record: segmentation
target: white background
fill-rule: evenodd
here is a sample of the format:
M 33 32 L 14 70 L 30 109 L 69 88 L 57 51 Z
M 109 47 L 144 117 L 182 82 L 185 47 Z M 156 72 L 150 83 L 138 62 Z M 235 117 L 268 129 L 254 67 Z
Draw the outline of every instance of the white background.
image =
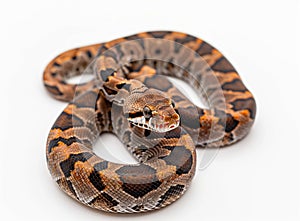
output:
M 0 182 L 1 186 L 0 211 L 1 220 L 124 220 L 249 220 L 299 220 L 300 198 L 299 135 L 300 137 L 299 102 L 300 75 L 299 70 L 299 21 L 297 15 L 300 11 L 296 1 L 290 0 L 281 1 L 271 0 L 234 1 L 230 0 L 210 1 L 160 1 L 156 0 L 148 1 L 70 1 L 0 1 L 0 19 L 1 109 L 1 142 L 0 163 L 1 167 Z M 66 104 L 52 99 L 43 88 L 42 77 L 43 70 L 49 61 L 60 52 L 79 46 L 101 42 L 143 31 L 156 30 L 160 29 L 181 31 L 197 36 L 207 41 L 222 51 L 238 70 L 245 83 L 254 94 L 258 105 L 257 119 L 251 133 L 242 141 L 232 146 L 221 150 L 212 163 L 204 170 L 198 169 L 189 191 L 179 200 L 167 208 L 150 213 L 133 215 L 114 215 L 90 209 L 76 202 L 60 191 L 50 176 L 46 166 L 45 153 L 45 143 L 49 129 Z M 197 150 L 199 158 L 203 154 L 203 150 Z M 111 144 L 110 137 L 106 143 Z

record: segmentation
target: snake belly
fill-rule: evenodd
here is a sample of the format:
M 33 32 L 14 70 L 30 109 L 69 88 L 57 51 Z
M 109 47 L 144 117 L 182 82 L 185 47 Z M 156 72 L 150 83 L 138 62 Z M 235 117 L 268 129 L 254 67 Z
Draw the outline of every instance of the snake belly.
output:
M 55 98 L 69 103 L 52 127 L 47 140 L 47 162 L 50 173 L 61 189 L 73 198 L 93 208 L 109 212 L 122 213 L 143 212 L 161 208 L 177 200 L 187 189 L 194 175 L 196 160 L 195 146 L 206 147 L 222 147 L 234 143 L 247 135 L 255 119 L 256 105 L 252 94 L 244 85 L 239 75 L 227 59 L 216 49 L 202 40 L 184 33 L 165 31 L 141 33 L 104 43 L 74 49 L 61 54 L 50 62 L 44 72 L 44 83 L 47 89 Z M 110 162 L 96 155 L 91 149 L 99 135 L 106 132 L 114 133 L 138 160 L 137 164 L 129 165 Z M 180 126 L 161 133 L 140 125 L 141 111 L 146 106 L 159 115 L 168 127 L 176 114 L 180 115 Z M 165 76 L 178 78 L 188 83 L 207 103 L 209 108 L 201 108 L 196 106 L 185 97 Z M 84 84 L 75 85 L 66 83 L 66 79 L 81 74 L 86 69 L 90 69 L 94 74 L 94 79 Z M 170 106 L 177 112 L 171 115 L 169 108 L 171 100 L 175 103 Z M 128 100 L 128 96 L 136 99 Z M 154 128 L 160 128 L 157 123 Z

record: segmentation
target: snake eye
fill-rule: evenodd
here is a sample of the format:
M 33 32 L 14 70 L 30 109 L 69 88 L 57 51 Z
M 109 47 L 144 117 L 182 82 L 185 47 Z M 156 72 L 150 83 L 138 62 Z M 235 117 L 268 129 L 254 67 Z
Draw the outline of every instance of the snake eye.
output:
M 147 119 L 151 118 L 152 117 L 152 113 L 151 109 L 147 106 L 145 106 L 143 110 L 144 117 Z
M 175 107 L 175 103 L 172 99 L 171 101 L 171 104 L 173 108 Z

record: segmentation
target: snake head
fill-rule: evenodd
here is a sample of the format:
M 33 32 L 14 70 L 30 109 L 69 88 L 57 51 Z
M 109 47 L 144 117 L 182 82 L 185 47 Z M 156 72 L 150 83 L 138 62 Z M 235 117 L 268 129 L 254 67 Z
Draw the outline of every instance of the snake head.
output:
M 124 102 L 123 111 L 125 115 L 129 122 L 138 127 L 157 132 L 166 132 L 174 129 L 179 126 L 180 118 L 174 109 L 174 105 L 171 99 L 167 97 L 161 92 L 155 89 L 150 88 L 152 89 L 148 89 L 142 93 L 138 92 L 136 93 L 132 93 L 126 98 Z

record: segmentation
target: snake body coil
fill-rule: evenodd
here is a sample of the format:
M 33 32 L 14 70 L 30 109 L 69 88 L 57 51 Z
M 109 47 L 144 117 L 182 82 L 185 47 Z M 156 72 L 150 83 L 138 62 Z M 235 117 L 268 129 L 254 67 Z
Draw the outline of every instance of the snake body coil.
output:
M 195 146 L 208 147 L 220 147 L 229 145 L 243 138 L 249 131 L 255 119 L 256 108 L 255 101 L 251 93 L 244 85 L 239 75 L 230 63 L 217 49 L 200 39 L 183 33 L 163 31 L 141 33 L 105 43 L 83 47 L 64 52 L 50 62 L 44 71 L 44 83 L 48 91 L 57 99 L 70 102 L 52 126 L 47 142 L 47 162 L 51 175 L 63 191 L 73 198 L 91 207 L 110 212 L 129 213 L 153 210 L 163 207 L 175 201 L 185 192 L 195 174 L 196 157 Z M 138 164 L 128 165 L 110 162 L 96 155 L 92 149 L 94 143 L 101 133 L 114 133 L 138 160 Z M 200 108 L 191 103 L 165 76 L 175 77 L 183 80 L 193 87 L 205 100 L 208 108 Z M 74 85 L 66 83 L 66 78 L 81 74 L 86 68 L 94 73 L 94 79 L 84 84 Z

